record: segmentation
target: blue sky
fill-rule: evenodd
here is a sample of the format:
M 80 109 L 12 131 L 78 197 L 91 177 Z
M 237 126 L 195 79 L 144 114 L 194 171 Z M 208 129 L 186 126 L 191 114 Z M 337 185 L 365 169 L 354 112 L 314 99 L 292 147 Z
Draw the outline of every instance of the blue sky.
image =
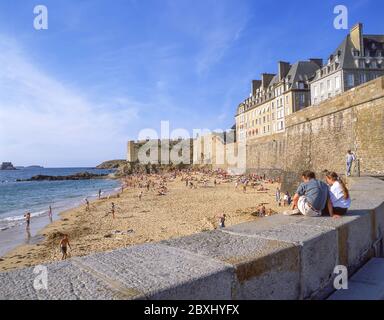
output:
M 126 140 L 137 138 L 140 130 L 144 128 L 160 129 L 160 120 L 169 120 L 171 129 L 184 128 L 191 132 L 194 128 L 225 129 L 234 125 L 234 113 L 238 103 L 249 95 L 251 80 L 259 77 L 261 72 L 276 72 L 278 60 L 294 62 L 314 57 L 327 58 L 349 31 L 333 29 L 333 7 L 343 3 L 349 10 L 349 27 L 359 21 L 364 22 L 364 32 L 373 34 L 384 33 L 383 13 L 384 2 L 377 0 L 343 1 L 291 1 L 285 6 L 276 1 L 236 0 L 62 0 L 23 1 L 2 0 L 0 4 L 0 161 L 11 161 L 18 165 L 40 164 L 46 166 L 92 166 L 104 160 L 125 157 Z M 49 30 L 37 31 L 33 28 L 33 7 L 42 3 L 48 7 Z

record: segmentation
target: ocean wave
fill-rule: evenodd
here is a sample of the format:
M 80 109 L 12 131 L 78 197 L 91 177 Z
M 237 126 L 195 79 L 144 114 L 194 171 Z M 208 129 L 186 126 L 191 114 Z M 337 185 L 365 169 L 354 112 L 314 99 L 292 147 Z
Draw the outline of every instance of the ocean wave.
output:
M 41 206 L 43 205 L 40 200 L 37 208 L 31 210 L 31 218 L 38 218 L 48 216 L 48 206 L 51 204 L 55 216 L 66 210 L 76 207 L 83 203 L 85 198 L 92 199 L 97 199 L 98 195 L 97 190 L 85 190 L 82 195 L 76 190 L 73 194 L 69 188 L 64 199 L 61 192 L 57 194 L 52 194 L 52 198 L 58 196 L 57 201 L 50 199 L 46 202 L 46 209 L 42 210 Z M 21 208 L 26 206 L 21 202 L 17 211 L 0 212 L 0 232 L 15 227 L 21 226 L 25 224 L 25 220 L 24 213 L 27 211 Z M 103 188 L 101 195 L 105 197 L 107 195 L 116 193 L 120 188 L 115 185 L 108 186 L 100 185 L 100 189 Z M 27 203 L 33 206 L 35 201 L 37 200 L 33 199 Z M 2 177 L 2 181 L 10 181 L 7 176 L 6 180 Z M 48 191 L 52 193 L 49 189 Z
M 24 215 L 18 215 L 16 216 L 7 217 L 3 218 L 0 218 L 0 222 L 16 222 L 25 220 L 25 219 Z M 42 216 L 48 213 L 47 209 L 42 211 L 40 211 L 31 213 L 31 218 L 38 217 Z

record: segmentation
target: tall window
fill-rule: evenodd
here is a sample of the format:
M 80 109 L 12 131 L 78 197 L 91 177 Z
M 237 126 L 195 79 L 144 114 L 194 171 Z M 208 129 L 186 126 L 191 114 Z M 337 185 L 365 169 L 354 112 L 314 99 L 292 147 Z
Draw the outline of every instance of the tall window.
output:
M 302 92 L 299 96 L 299 101 L 300 105 L 304 105 L 305 103 L 305 94 L 303 93 Z
M 367 82 L 367 79 L 366 74 L 360 74 L 360 84 Z
M 315 97 L 318 97 L 319 96 L 319 92 L 318 87 L 316 84 L 314 87 L 314 93 Z
M 348 74 L 347 77 L 347 84 L 349 87 L 353 87 L 355 83 L 354 84 L 355 79 L 354 78 L 354 74 Z
M 336 90 L 340 89 L 341 85 L 341 80 L 340 76 L 337 76 L 335 79 L 335 88 Z

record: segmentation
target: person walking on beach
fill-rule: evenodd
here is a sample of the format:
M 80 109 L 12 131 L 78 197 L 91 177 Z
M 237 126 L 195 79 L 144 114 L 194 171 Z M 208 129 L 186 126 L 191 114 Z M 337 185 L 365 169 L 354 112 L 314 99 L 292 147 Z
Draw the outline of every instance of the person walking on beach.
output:
M 49 207 L 48 214 L 49 219 L 52 219 L 52 214 L 53 216 L 51 204 Z
M 100 201 L 101 197 L 102 191 L 103 190 L 99 189 L 98 194 L 98 198 Z
M 283 199 L 283 203 L 284 207 L 287 206 L 289 206 L 290 205 L 289 200 L 289 195 L 288 191 L 284 194 Z
M 351 170 L 353 162 L 356 160 L 356 157 L 354 153 L 350 150 L 347 151 L 346 160 L 346 170 L 347 176 L 351 176 Z
M 281 198 L 281 194 L 280 189 L 278 186 L 275 193 L 275 199 L 277 203 L 279 203 Z
M 111 207 L 111 212 L 112 214 L 114 220 L 115 218 L 115 206 L 114 202 L 112 202 Z
M 86 212 L 89 212 L 90 210 L 90 205 L 88 199 L 87 198 L 85 199 L 86 205 L 86 209 L 85 207 Z
M 67 252 L 68 246 L 71 250 L 71 247 L 69 241 L 68 236 L 67 234 L 64 234 L 62 240 L 60 242 L 60 248 L 62 255 L 62 260 L 68 259 L 67 258 Z
M 26 225 L 26 229 L 29 229 L 30 227 L 31 218 L 31 214 L 32 213 L 28 212 L 23 216 L 25 217 Z

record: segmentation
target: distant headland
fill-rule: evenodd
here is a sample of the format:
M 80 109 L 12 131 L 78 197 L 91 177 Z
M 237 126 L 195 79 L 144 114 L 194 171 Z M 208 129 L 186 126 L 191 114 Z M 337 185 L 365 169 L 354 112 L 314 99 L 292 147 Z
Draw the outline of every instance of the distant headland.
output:
M 23 166 L 15 166 L 11 163 L 13 162 L 2 162 L 1 167 L 0 165 L 0 170 L 12 170 L 29 169 L 41 169 L 45 167 L 37 165 Z

